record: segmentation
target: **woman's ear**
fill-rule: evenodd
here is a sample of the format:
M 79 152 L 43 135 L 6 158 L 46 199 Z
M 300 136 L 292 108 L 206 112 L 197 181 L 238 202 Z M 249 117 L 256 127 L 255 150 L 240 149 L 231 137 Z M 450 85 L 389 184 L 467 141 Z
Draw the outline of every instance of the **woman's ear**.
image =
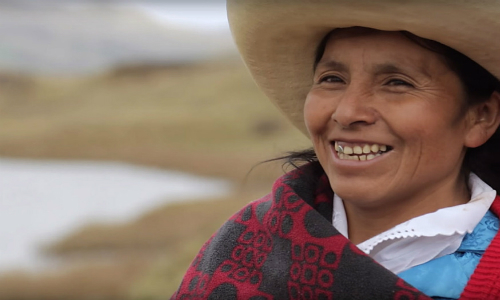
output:
M 471 148 L 475 148 L 484 144 L 496 131 L 500 124 L 500 92 L 494 91 L 488 100 L 484 102 L 471 107 L 468 113 L 470 122 L 468 131 L 465 138 L 465 146 Z

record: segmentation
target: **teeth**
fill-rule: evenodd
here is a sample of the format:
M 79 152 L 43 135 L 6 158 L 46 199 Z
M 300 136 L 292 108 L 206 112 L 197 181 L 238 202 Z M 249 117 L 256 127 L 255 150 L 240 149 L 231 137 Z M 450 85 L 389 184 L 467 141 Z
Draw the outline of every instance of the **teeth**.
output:
M 371 152 L 371 149 L 369 145 L 365 145 L 363 148 L 363 153 L 367 154 Z
M 386 152 L 388 147 L 385 145 L 374 144 L 370 145 L 366 144 L 363 146 L 358 145 L 352 146 L 344 146 L 335 141 L 334 147 L 340 159 L 350 160 L 363 161 L 370 160 L 383 154 L 383 152 Z

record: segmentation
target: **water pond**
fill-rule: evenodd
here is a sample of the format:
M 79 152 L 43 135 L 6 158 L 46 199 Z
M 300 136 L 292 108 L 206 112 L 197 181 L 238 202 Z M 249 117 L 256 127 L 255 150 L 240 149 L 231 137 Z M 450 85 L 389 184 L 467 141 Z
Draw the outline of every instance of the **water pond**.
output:
M 130 220 L 149 210 L 169 202 L 193 200 L 225 195 L 230 192 L 231 187 L 228 181 L 200 177 L 187 174 L 112 162 L 15 160 L 11 159 L 0 159 L 0 272 L 14 269 L 37 269 L 44 264 L 43 259 L 38 252 L 39 247 L 63 236 L 90 222 L 118 222 Z

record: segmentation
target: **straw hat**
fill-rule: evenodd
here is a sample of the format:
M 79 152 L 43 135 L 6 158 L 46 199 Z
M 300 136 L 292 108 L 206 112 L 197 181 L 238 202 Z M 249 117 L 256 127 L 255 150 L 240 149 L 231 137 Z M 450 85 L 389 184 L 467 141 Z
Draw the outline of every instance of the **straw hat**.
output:
M 258 85 L 264 92 L 302 132 L 307 133 L 303 118 L 303 107 L 306 96 L 312 84 L 315 51 L 321 41 L 332 29 L 345 27 L 360 26 L 389 31 L 406 30 L 418 36 L 443 43 L 461 52 L 481 65 L 498 78 L 500 78 L 500 0 L 320 0 L 227 0 L 228 19 L 234 39 L 243 59 Z

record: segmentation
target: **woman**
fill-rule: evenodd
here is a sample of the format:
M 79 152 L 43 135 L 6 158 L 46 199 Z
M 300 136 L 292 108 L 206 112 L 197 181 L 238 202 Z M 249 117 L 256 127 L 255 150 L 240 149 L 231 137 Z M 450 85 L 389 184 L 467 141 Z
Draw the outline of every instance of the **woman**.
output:
M 250 0 L 228 0 L 228 13 L 235 40 L 243 57 L 259 86 L 296 126 L 310 137 L 314 151 L 292 154 L 290 161 L 305 160 L 310 162 L 285 175 L 275 183 L 272 193 L 250 204 L 230 219 L 205 245 L 190 267 L 174 299 L 430 299 L 500 299 L 500 236 L 498 232 L 500 201 L 495 191 L 500 185 L 497 151 L 499 145 L 500 103 L 500 54 L 500 42 L 495 36 L 500 28 L 500 3 L 491 1 L 480 5 L 470 1 L 348 1 L 334 0 L 311 4 L 307 1 L 278 2 Z

